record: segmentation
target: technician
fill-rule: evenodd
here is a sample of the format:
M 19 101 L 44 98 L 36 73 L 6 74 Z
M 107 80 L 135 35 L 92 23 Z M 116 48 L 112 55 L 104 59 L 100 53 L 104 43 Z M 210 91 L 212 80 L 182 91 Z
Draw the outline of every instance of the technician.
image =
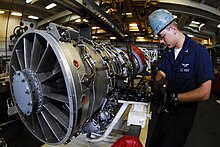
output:
M 190 38 L 177 28 L 177 23 L 173 15 L 168 11 L 164 9 L 159 9 L 150 14 L 148 20 L 150 25 L 153 31 L 154 35 L 159 35 L 160 43 L 166 46 L 166 49 L 164 53 L 161 61 L 157 69 L 159 69 L 155 78 L 155 85 L 157 92 L 164 94 L 165 98 L 165 102 L 163 108 L 159 114 L 157 123 L 150 142 L 150 147 L 183 147 L 189 133 L 192 127 L 197 109 L 198 103 L 209 99 L 211 88 L 213 76 L 212 71 L 212 66 L 208 52 L 206 48 L 200 44 Z M 164 88 L 166 88 L 166 92 L 164 92 Z

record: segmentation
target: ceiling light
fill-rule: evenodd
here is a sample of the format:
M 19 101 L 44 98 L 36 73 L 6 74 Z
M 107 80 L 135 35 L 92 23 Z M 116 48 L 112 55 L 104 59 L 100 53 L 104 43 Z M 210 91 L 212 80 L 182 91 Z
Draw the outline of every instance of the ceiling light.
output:
M 33 1 L 31 0 L 26 0 L 26 3 L 31 3 Z
M 188 29 L 196 33 L 200 32 L 197 30 L 199 29 L 195 29 L 191 27 L 185 26 L 183 27 L 187 29 Z
M 147 39 L 141 36 L 140 36 L 136 38 L 136 41 L 139 42 L 146 42 L 147 40 Z
M 22 13 L 16 12 L 12 12 L 11 15 L 18 16 L 22 16 Z
M 203 44 L 209 44 L 208 41 L 209 40 L 202 40 L 201 43 L 201 44 L 205 45 Z
M 196 28 L 200 27 L 196 24 L 192 23 L 191 23 L 190 22 L 189 27 Z
M 6 12 L 1 10 L 0 9 L 0 14 L 4 14 Z
M 129 29 L 130 32 L 138 32 L 139 30 L 137 27 L 135 28 Z
M 95 27 L 97 26 L 91 28 L 94 30 L 99 29 L 99 27 Z
M 98 37 L 96 36 L 92 36 L 92 39 L 98 39 Z
M 81 22 L 81 19 L 76 19 L 75 22 Z
M 137 24 L 135 23 L 133 23 L 128 25 L 131 27 L 137 27 Z
M 86 19 L 83 19 L 83 22 L 90 22 Z
M 191 38 L 196 37 L 194 35 L 188 34 L 186 35 Z
M 36 16 L 28 16 L 28 18 L 37 20 L 38 19 L 40 18 Z
M 122 13 L 122 16 L 126 15 L 127 16 L 132 16 L 132 13 L 130 12 L 126 12 L 128 13 Z
M 196 24 L 199 25 L 201 23 L 196 21 L 191 21 L 192 24 Z
M 178 17 L 175 15 L 172 16 L 176 19 Z
M 218 23 L 217 28 L 220 28 L 220 24 L 219 25 Z
M 202 22 L 199 26 L 199 32 L 203 26 L 205 26 L 204 22 L 203 24 Z
M 125 34 L 124 36 L 127 37 L 129 35 Z
M 109 9 L 105 12 L 108 13 L 110 12 L 110 9 Z
M 110 39 L 116 39 L 116 37 L 110 37 Z
M 132 15 L 131 11 L 130 13 L 124 13 L 128 16 L 129 15 Z
M 50 9 L 58 5 L 54 4 L 56 3 L 52 3 L 45 7 L 46 9 Z

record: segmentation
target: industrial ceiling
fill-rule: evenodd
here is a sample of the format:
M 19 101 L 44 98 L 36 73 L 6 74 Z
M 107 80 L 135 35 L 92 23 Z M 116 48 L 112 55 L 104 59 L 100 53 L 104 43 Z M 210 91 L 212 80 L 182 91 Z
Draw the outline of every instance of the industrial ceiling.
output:
M 220 39 L 220 29 L 216 27 L 220 24 L 220 1 L 214 0 L 98 0 L 96 1 L 90 0 L 33 0 L 29 3 L 26 3 L 25 0 L 0 0 L 0 10 L 13 11 L 19 12 L 23 14 L 22 18 L 24 19 L 30 15 L 40 17 L 37 21 L 38 28 L 42 28 L 48 25 L 49 22 L 54 22 L 66 26 L 72 27 L 76 29 L 87 26 L 92 27 L 98 27 L 92 30 L 92 37 L 102 40 L 106 40 L 113 36 L 119 40 L 123 40 L 125 35 L 134 40 L 138 37 L 145 37 L 145 41 L 153 41 L 157 39 L 152 34 L 152 32 L 147 21 L 147 18 L 152 11 L 158 8 L 164 8 L 170 10 L 175 15 L 176 15 L 179 26 L 183 31 L 189 35 L 193 35 L 198 40 L 208 40 L 208 45 L 211 39 L 211 44 L 216 44 Z M 56 7 L 49 9 L 44 8 L 51 3 L 55 3 Z

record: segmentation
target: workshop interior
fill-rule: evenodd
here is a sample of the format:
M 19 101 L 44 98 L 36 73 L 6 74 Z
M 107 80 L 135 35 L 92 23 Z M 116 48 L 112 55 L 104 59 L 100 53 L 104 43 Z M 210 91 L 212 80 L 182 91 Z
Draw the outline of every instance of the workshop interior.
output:
M 165 52 L 165 46 L 160 44 L 159 36 L 154 35 L 148 21 L 148 16 L 157 9 L 167 9 L 173 14 L 181 30 L 189 37 L 206 47 L 212 62 L 214 78 L 212 82 L 211 94 L 209 100 L 200 103 L 194 124 L 186 143 L 184 147 L 219 147 L 220 129 L 220 49 L 220 1 L 216 0 L 0 0 L 0 20 L 1 24 L 0 31 L 0 147 L 50 147 L 54 146 L 63 147 L 85 147 L 90 146 L 95 147 L 112 146 L 117 140 L 126 135 L 137 137 L 139 144 L 147 147 L 155 124 L 154 114 L 158 111 L 160 102 L 152 93 L 152 87 L 159 62 Z

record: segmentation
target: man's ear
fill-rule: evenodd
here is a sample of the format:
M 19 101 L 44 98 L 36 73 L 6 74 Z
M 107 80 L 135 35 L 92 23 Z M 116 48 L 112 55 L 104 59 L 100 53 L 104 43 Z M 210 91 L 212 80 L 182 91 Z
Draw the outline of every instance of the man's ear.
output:
M 170 30 L 171 28 L 173 32 L 174 34 L 175 35 L 176 35 L 178 30 L 177 27 L 178 26 L 172 25 L 171 24 Z

